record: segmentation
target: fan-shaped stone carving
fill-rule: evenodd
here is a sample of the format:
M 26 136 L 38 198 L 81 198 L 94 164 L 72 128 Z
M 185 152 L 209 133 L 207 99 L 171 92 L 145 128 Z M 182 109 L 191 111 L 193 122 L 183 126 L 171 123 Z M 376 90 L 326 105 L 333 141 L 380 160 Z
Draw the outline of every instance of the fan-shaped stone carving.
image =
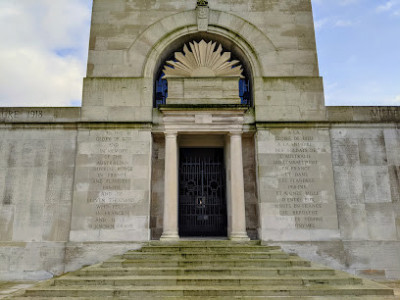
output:
M 217 49 L 217 43 L 212 41 L 206 43 L 203 39 L 200 43 L 194 42 L 189 43 L 190 49 L 185 44 L 183 50 L 184 53 L 180 52 L 175 53 L 175 61 L 168 61 L 164 68 L 165 78 L 178 77 L 239 77 L 243 78 L 242 74 L 243 70 L 241 65 L 238 65 L 239 61 L 236 60 L 230 61 L 231 57 L 231 52 L 223 52 L 223 48 L 220 44 Z

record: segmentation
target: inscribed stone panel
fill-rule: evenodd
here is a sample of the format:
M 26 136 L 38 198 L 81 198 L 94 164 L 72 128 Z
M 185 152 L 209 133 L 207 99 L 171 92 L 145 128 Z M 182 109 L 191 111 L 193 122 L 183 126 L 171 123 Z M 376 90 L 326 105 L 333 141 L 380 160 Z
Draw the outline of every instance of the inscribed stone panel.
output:
M 70 238 L 74 241 L 115 241 L 128 240 L 135 241 L 147 240 L 149 236 L 150 184 L 151 150 L 151 134 L 149 130 L 130 129 L 122 127 L 113 129 L 83 129 L 79 131 L 78 140 L 78 151 L 77 155 L 72 228 Z
M 267 129 L 259 130 L 257 135 L 258 173 L 260 188 L 260 193 L 263 239 L 272 239 L 281 240 L 287 238 L 298 240 L 328 239 L 338 235 L 338 226 L 332 168 L 329 131 L 325 129 L 290 128 L 282 129 Z
M 80 116 L 80 108 L 76 107 L 60 108 L 43 107 L 39 108 L 30 108 L 10 107 L 5 108 L 0 108 L 0 122 L 11 123 L 35 123 L 58 122 L 75 122 L 79 120 Z

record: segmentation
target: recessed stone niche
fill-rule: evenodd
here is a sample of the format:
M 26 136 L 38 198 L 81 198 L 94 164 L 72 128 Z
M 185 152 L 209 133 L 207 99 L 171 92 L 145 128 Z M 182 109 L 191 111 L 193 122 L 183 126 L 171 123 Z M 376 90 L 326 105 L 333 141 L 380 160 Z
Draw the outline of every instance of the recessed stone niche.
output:
M 239 80 L 243 77 L 242 73 L 243 71 L 242 67 L 238 65 L 239 61 L 235 60 L 231 60 L 231 52 L 224 52 L 220 44 L 217 48 L 217 43 L 212 41 L 206 43 L 203 39 L 200 43 L 195 42 L 189 43 L 190 51 L 186 44 L 183 48 L 183 52 L 175 52 L 175 61 L 168 61 L 164 69 L 165 77 L 168 82 L 168 104 L 241 104 L 241 100 L 239 96 Z

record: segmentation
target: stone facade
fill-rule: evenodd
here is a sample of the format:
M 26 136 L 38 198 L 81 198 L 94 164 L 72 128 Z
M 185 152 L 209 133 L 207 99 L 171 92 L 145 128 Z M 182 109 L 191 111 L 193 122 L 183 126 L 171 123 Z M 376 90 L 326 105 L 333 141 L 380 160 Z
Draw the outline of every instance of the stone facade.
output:
M 319 76 L 311 0 L 209 1 L 209 7 L 196 8 L 196 1 L 94 0 L 87 75 L 83 83 L 83 104 L 81 108 L 0 108 L 0 279 L 27 279 L 51 277 L 138 247 L 150 239 L 177 238 L 177 175 L 178 149 L 182 147 L 215 147 L 224 149 L 228 229 L 228 237 L 234 240 L 259 239 L 264 243 L 281 245 L 284 249 L 312 260 L 368 277 L 400 279 L 400 129 L 400 107 L 324 107 L 323 79 Z M 251 84 L 251 105 L 238 105 L 237 80 L 222 77 L 178 79 L 192 84 L 182 88 L 174 105 L 155 107 L 155 81 L 166 60 L 176 51 L 181 51 L 185 43 L 202 40 L 218 42 L 241 62 Z

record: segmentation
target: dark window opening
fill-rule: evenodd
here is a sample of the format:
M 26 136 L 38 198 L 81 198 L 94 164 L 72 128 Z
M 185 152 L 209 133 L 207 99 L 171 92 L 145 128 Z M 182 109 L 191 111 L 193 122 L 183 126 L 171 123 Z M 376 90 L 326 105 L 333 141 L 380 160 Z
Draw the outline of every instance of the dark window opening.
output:
M 166 79 L 164 79 L 164 74 L 162 71 L 156 80 L 155 85 L 155 106 L 157 109 L 160 105 L 164 105 L 167 104 L 168 92 L 168 83 Z M 251 98 L 250 86 L 250 82 L 251 81 L 246 78 L 244 78 L 239 80 L 239 96 L 241 99 L 241 104 L 250 106 L 252 105 Z
M 160 75 L 156 80 L 155 87 L 155 107 L 160 107 L 158 106 L 166 104 L 166 100 L 168 96 L 168 84 L 167 80 L 162 77 L 164 77 L 164 73 L 162 71 Z

